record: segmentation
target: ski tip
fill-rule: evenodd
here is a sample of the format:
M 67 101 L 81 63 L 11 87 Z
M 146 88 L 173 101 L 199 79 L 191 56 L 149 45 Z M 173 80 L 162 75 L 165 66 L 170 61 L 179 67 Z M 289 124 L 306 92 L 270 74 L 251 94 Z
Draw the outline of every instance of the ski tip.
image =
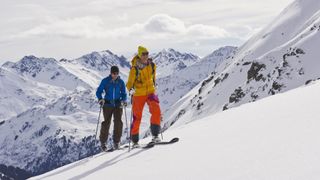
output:
M 171 143 L 178 142 L 180 140 L 178 139 L 180 138 L 176 137 L 174 138 L 170 141 Z

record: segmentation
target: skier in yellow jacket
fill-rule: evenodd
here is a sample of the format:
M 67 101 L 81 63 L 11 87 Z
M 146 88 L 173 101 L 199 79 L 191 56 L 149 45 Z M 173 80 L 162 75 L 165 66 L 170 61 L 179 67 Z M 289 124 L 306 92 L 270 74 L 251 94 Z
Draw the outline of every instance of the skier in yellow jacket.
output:
M 152 141 L 157 142 L 161 141 L 158 135 L 160 131 L 161 113 L 159 102 L 159 100 L 156 94 L 155 84 L 156 76 L 156 66 L 148 56 L 149 54 L 148 50 L 144 47 L 140 46 L 138 48 L 138 53 L 131 61 L 132 65 L 129 76 L 126 86 L 131 95 L 133 95 L 132 100 L 133 121 L 131 128 L 131 139 L 133 143 L 133 146 L 138 146 L 139 136 L 139 129 L 141 121 L 143 110 L 145 103 L 148 104 L 151 115 L 151 132 L 153 136 Z

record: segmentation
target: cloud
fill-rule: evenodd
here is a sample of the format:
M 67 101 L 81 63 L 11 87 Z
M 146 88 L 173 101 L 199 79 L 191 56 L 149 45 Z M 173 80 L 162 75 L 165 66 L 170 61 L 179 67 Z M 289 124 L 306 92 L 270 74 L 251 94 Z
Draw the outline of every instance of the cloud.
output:
M 74 38 L 92 38 L 96 37 L 95 33 L 99 33 L 103 32 L 103 22 L 101 18 L 97 17 L 93 17 L 87 16 L 89 17 L 84 17 L 69 19 L 62 20 L 58 19 L 50 19 L 51 22 L 43 25 L 41 25 L 26 31 L 18 35 L 18 37 L 27 38 L 27 37 L 36 36 L 60 36 Z
M 37 36 L 39 37 L 48 36 L 55 36 L 67 38 L 131 38 L 156 39 L 166 39 L 176 37 L 188 39 L 189 38 L 210 39 L 230 37 L 230 35 L 227 31 L 219 27 L 200 24 L 194 24 L 187 26 L 182 20 L 170 16 L 166 14 L 156 14 L 147 19 L 144 23 L 137 23 L 124 27 L 109 29 L 104 21 L 99 17 L 91 16 L 69 19 L 50 19 L 49 23 L 38 26 L 14 36 L 16 38 L 25 38 Z
M 204 24 L 195 24 L 197 25 L 193 25 L 188 28 L 188 32 L 191 36 L 192 35 L 204 38 L 208 37 L 213 38 L 223 38 L 230 37 L 230 34 L 224 29 L 219 27 L 203 25 Z
M 157 35 L 162 35 L 165 37 L 170 37 L 175 36 L 189 38 L 206 38 L 210 39 L 215 38 L 221 38 L 228 37 L 229 33 L 223 29 L 219 27 L 201 24 L 192 24 L 188 26 L 181 20 L 170 16 L 165 14 L 158 14 L 149 18 L 144 24 L 140 25 L 143 30 L 146 34 Z
M 142 25 L 144 30 L 148 32 L 155 33 L 170 33 L 174 34 L 183 32 L 185 29 L 186 28 L 184 22 L 176 18 L 170 17 L 169 15 L 163 14 L 157 14 L 159 15 L 155 15 L 149 18 L 146 23 Z

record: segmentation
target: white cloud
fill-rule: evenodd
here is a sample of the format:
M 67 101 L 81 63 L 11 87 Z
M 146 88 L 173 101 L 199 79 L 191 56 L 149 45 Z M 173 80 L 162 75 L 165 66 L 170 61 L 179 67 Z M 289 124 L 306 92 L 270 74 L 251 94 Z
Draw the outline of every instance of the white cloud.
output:
M 225 38 L 230 36 L 230 35 L 226 30 L 219 27 L 211 26 L 200 24 L 195 24 L 197 25 L 193 25 L 188 28 L 188 33 L 191 35 L 198 36 L 202 38 L 210 37 L 211 38 Z
M 138 23 L 125 27 L 110 29 L 106 26 L 103 20 L 99 17 L 92 16 L 69 19 L 51 19 L 49 23 L 41 25 L 14 36 L 14 38 L 28 38 L 34 36 L 58 36 L 72 38 L 128 38 L 134 36 L 138 38 L 151 39 L 158 39 L 169 38 L 173 36 L 177 36 L 185 38 L 195 38 L 205 39 L 224 38 L 231 35 L 223 29 L 218 27 L 199 24 L 195 24 L 187 26 L 185 24 L 182 20 L 175 18 L 165 14 L 157 14 L 149 18 L 143 23 Z
M 66 20 L 52 19 L 50 20 L 51 22 L 47 24 L 41 25 L 26 31 L 18 35 L 17 37 L 20 37 L 27 38 L 31 36 L 61 36 L 73 38 L 93 38 L 97 36 L 95 33 L 101 33 L 103 30 L 103 22 L 101 18 L 97 17 L 80 17 L 82 18 L 64 19 Z
M 146 23 L 142 25 L 144 26 L 142 27 L 146 30 L 144 31 L 155 33 L 166 33 L 173 34 L 182 33 L 184 32 L 186 28 L 184 22 L 176 18 L 174 18 L 164 14 L 157 14 L 159 15 L 155 15 L 148 19 Z
M 160 14 L 152 16 L 149 20 L 148 18 L 147 22 L 143 25 L 143 27 L 146 32 L 155 33 L 159 33 L 163 34 L 164 33 L 170 35 L 184 36 L 192 38 L 205 38 L 209 39 L 220 38 L 224 38 L 229 36 L 229 33 L 227 32 L 223 29 L 219 27 L 201 24 L 194 24 L 187 26 L 185 24 L 182 20 L 175 18 L 169 16 L 165 14 Z

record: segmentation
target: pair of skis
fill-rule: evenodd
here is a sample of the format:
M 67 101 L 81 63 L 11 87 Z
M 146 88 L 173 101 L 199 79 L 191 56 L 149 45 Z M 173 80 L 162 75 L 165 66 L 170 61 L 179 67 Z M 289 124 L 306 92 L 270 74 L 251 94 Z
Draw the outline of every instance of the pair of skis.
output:
M 152 142 L 147 143 L 149 144 L 142 145 L 138 147 L 132 147 L 132 149 L 140 148 L 145 149 L 147 149 L 155 147 L 157 145 L 166 145 L 175 143 L 179 141 L 179 138 L 175 137 L 176 138 L 173 138 L 169 141 Z M 123 150 L 129 147 L 130 146 L 126 145 L 124 146 L 123 146 L 118 149 L 110 149 L 105 152 L 112 152 L 116 150 Z

